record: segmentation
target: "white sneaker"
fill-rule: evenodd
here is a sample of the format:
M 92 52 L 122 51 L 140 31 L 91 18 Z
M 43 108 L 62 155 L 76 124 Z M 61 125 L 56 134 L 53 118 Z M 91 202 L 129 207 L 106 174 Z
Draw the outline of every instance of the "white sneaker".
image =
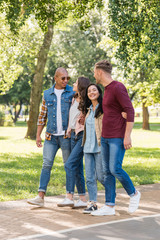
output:
M 141 197 L 141 193 L 138 191 L 136 192 L 139 194 L 132 196 L 134 197 L 130 197 L 130 202 L 128 210 L 129 213 L 133 213 L 138 209 L 139 203 Z
M 74 205 L 72 208 L 74 209 L 77 208 L 86 208 L 87 206 L 87 201 L 85 202 L 79 199 Z
M 74 201 L 69 199 L 70 198 L 66 198 L 60 203 L 56 205 L 59 207 L 63 207 L 67 206 L 72 207 L 74 206 Z
M 104 206 L 99 209 L 95 211 L 91 212 L 91 215 L 96 216 L 100 216 L 111 215 L 115 215 L 115 207 L 110 207 L 106 205 Z
M 44 206 L 44 199 L 42 199 L 39 195 L 34 198 L 29 200 L 27 200 L 27 203 L 34 205 L 36 205 L 42 207 Z

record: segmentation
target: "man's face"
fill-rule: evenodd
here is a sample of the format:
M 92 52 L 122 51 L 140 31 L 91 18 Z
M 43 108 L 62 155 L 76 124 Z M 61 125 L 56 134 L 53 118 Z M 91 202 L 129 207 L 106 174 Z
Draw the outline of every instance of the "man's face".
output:
M 70 78 L 68 75 L 68 72 L 66 71 L 61 71 L 57 73 L 55 77 L 56 84 L 56 88 L 59 89 L 64 89 L 66 86 Z
M 96 80 L 96 84 L 99 84 L 100 82 L 100 69 L 98 69 L 94 68 L 94 77 Z

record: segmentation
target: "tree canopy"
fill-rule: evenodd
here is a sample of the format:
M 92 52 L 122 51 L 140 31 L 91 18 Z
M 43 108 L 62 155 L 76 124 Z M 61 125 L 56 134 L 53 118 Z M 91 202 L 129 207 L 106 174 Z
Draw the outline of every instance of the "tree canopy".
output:
M 129 1 L 125 0 L 109 0 L 108 11 L 110 20 L 109 25 L 110 37 L 117 43 L 116 54 L 116 58 L 120 59 L 122 65 L 126 76 L 130 78 L 128 82 L 131 88 L 133 86 L 132 90 L 137 92 L 141 98 L 141 101 L 143 105 L 143 109 L 149 105 L 157 101 L 157 97 L 154 95 L 157 91 L 156 89 L 160 83 L 160 78 L 156 79 L 153 77 L 157 75 L 154 74 L 160 67 L 160 50 L 159 46 L 160 32 L 159 24 L 160 14 L 160 7 L 157 0 L 133 0 Z M 148 97 L 148 92 L 152 93 Z M 150 127 L 147 125 L 146 129 Z M 160 102 L 159 98 L 158 102 Z
M 29 16 L 33 14 L 39 23 L 40 27 L 45 31 L 47 30 L 48 24 L 52 24 L 54 25 L 60 21 L 61 20 L 67 18 L 68 14 L 68 13 L 72 13 L 75 18 L 81 18 L 88 11 L 96 6 L 101 8 L 103 1 L 101 0 L 39 0 L 41 1 L 33 0 L 1 0 L 0 5 L 0 10 L 3 11 L 5 10 L 6 15 L 6 19 L 7 19 L 10 25 L 12 31 L 17 32 L 19 28 L 25 21 L 28 17 Z

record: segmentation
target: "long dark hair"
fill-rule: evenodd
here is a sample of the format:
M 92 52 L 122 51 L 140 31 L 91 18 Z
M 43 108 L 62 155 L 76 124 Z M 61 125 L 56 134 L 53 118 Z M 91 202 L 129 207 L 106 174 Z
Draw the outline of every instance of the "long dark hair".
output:
M 84 113 L 85 113 L 84 110 L 84 106 L 83 108 L 85 101 L 86 89 L 90 83 L 90 80 L 86 77 L 81 76 L 81 77 L 78 78 L 78 84 L 77 88 L 79 93 L 80 99 L 80 100 L 79 104 L 78 109 Z
M 83 110 L 85 113 L 85 115 L 88 111 L 88 109 L 92 103 L 90 99 L 88 97 L 88 88 L 93 85 L 94 87 L 95 85 L 98 90 L 99 94 L 99 96 L 97 100 L 99 104 L 98 108 L 96 110 L 95 114 L 95 118 L 98 118 L 102 113 L 103 115 L 102 102 L 102 98 L 103 100 L 102 96 L 102 92 L 101 88 L 96 84 L 92 83 L 86 88 L 85 100 L 83 108 Z

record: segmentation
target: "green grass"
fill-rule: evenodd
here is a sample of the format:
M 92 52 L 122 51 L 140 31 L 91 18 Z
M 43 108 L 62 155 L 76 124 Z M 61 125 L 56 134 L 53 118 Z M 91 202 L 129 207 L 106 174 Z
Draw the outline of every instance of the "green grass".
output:
M 42 148 L 37 148 L 35 142 L 24 138 L 27 128 L 26 123 L 22 122 L 18 122 L 15 127 L 0 127 L 0 200 L 3 201 L 19 199 L 30 198 L 36 195 L 38 187 L 42 164 Z M 135 185 L 156 183 L 160 181 L 160 122 L 154 120 L 151 124 L 151 131 L 145 131 L 141 129 L 141 123 L 136 121 L 132 136 L 133 144 L 133 148 L 125 153 L 124 168 L 130 176 Z M 55 195 L 65 193 L 65 173 L 62 160 L 61 151 L 59 150 L 55 160 L 54 166 L 52 170 L 51 179 L 47 191 L 47 195 Z M 98 182 L 98 189 L 104 189 Z M 117 187 L 121 187 L 121 185 L 117 180 Z M 44 131 L 42 136 L 44 140 Z

